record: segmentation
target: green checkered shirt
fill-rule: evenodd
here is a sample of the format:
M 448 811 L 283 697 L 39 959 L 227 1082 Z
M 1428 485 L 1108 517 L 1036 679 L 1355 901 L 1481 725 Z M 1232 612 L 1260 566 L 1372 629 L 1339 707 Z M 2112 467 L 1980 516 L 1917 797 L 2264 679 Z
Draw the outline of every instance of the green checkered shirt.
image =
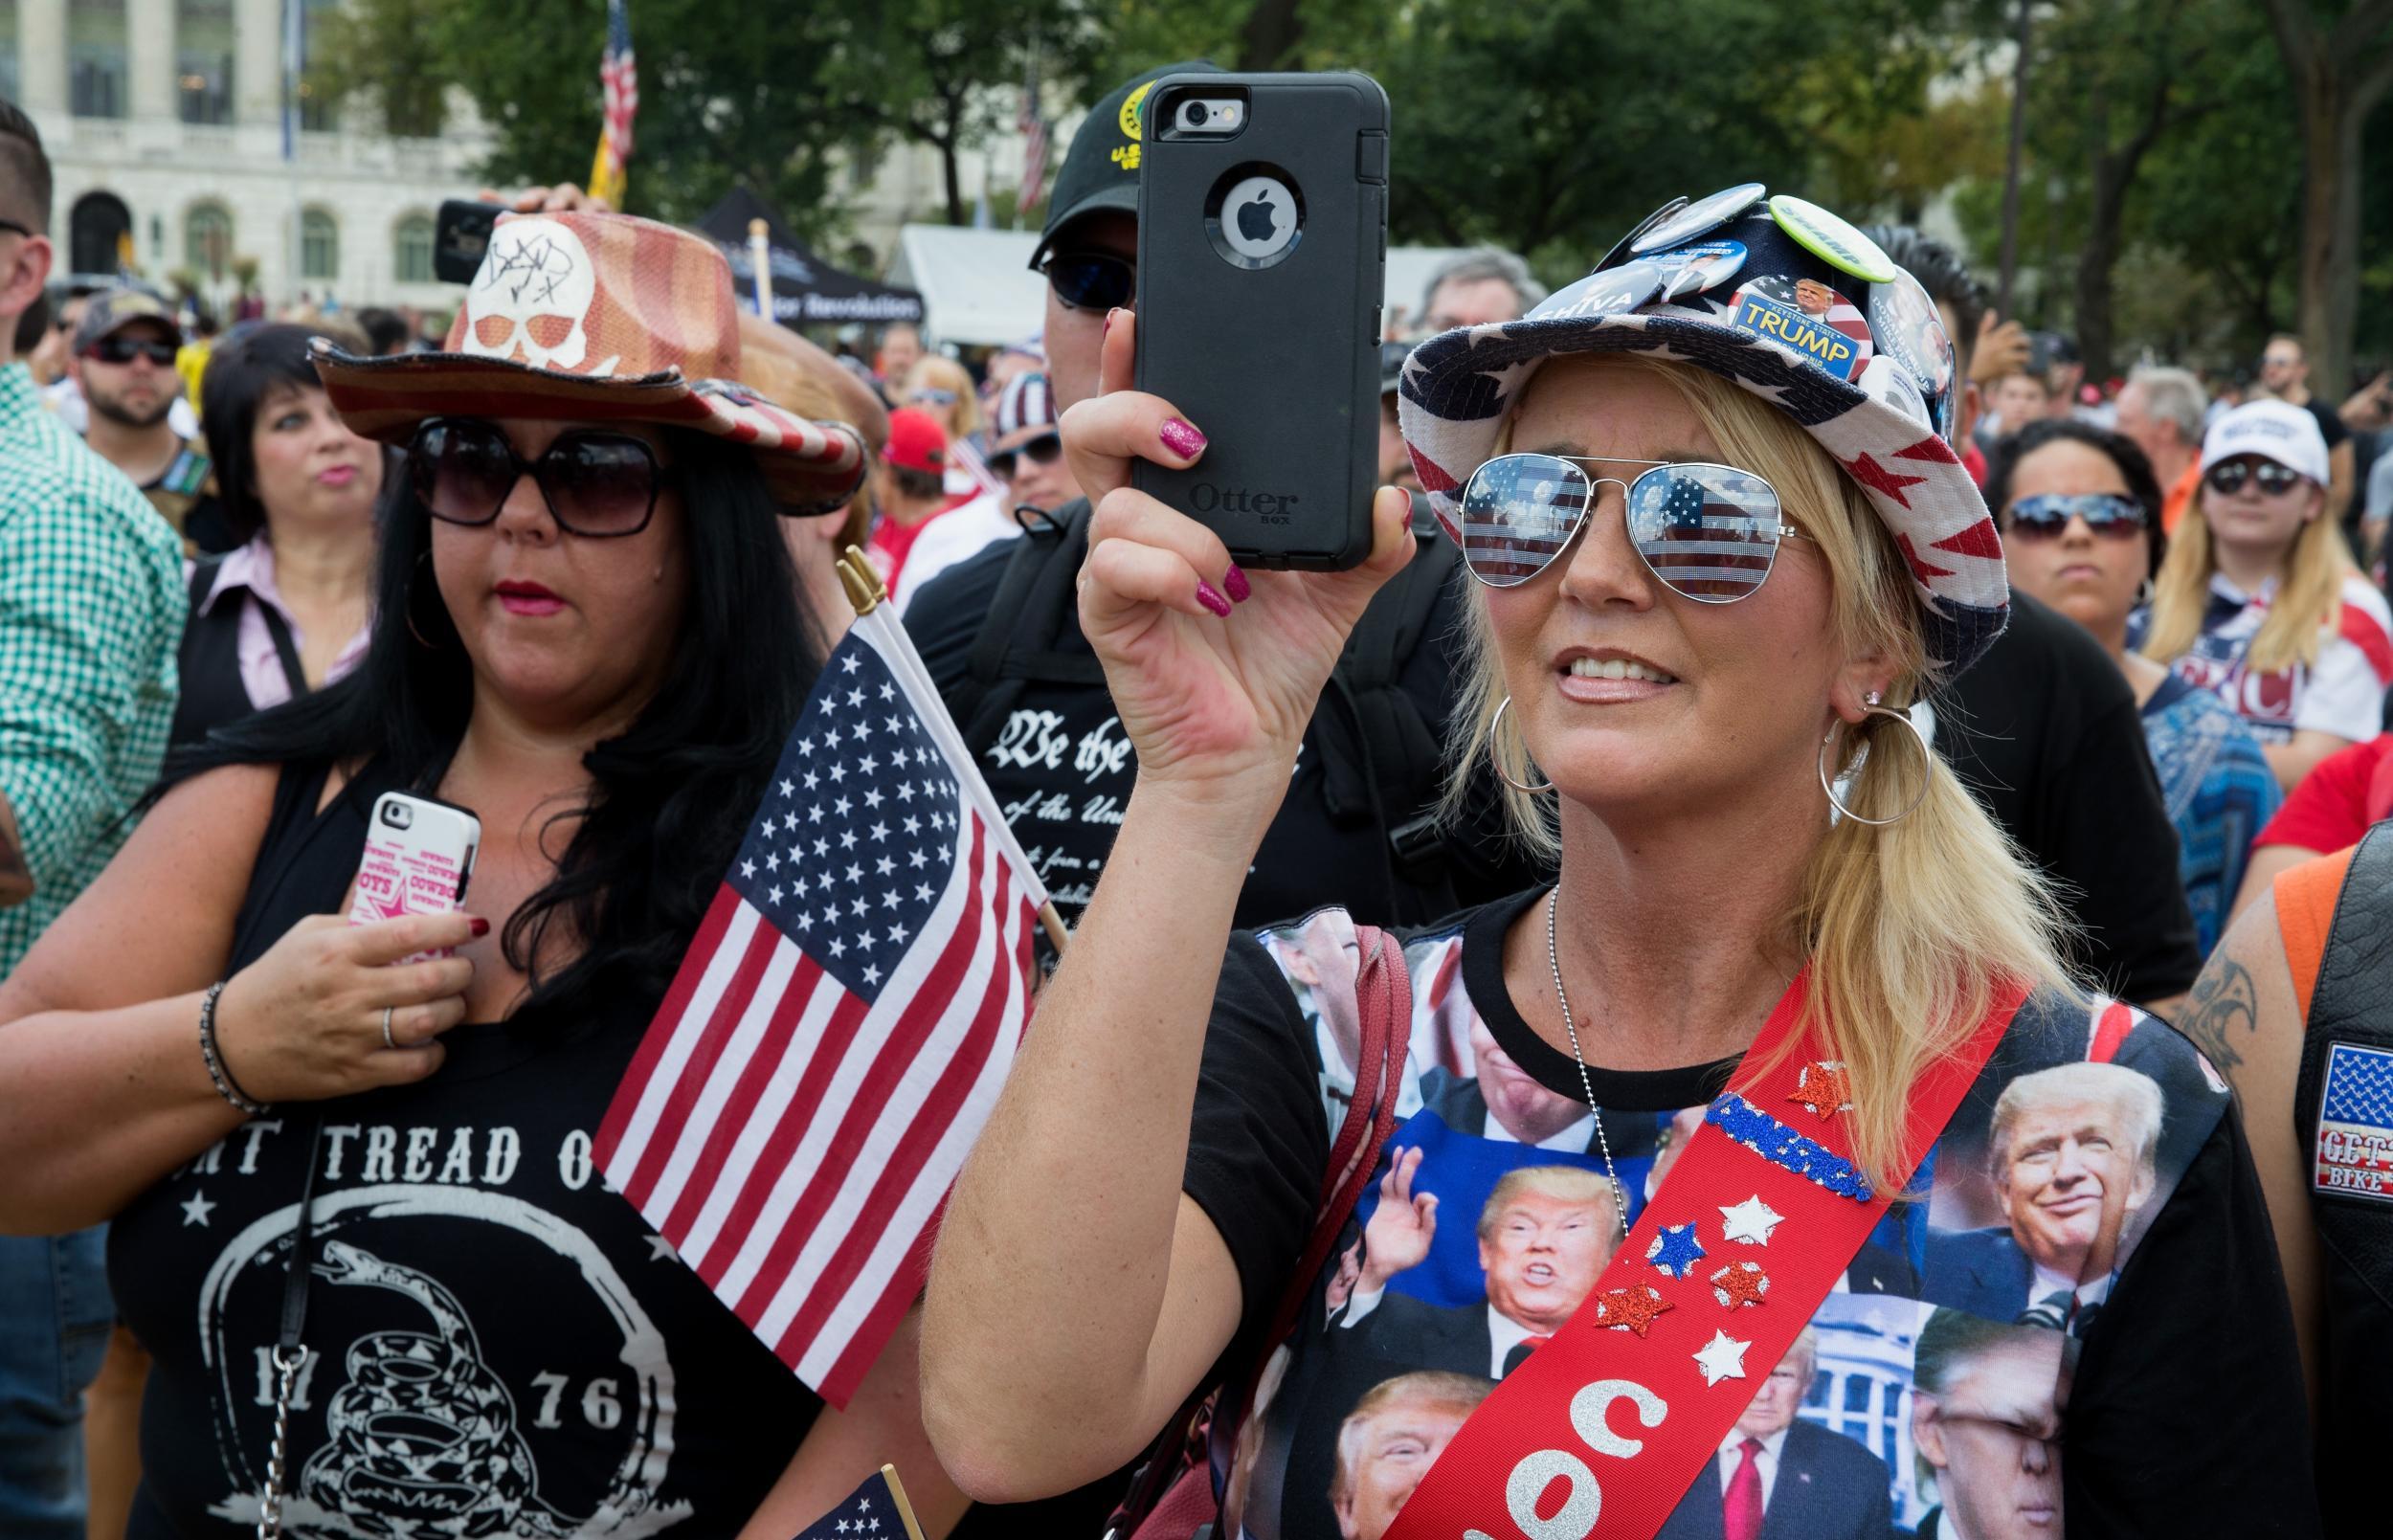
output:
M 0 367 L 0 787 L 17 821 L 35 892 L 25 904 L 0 910 L 0 976 L 11 970 L 48 925 L 101 870 L 129 831 L 128 812 L 159 772 L 178 696 L 178 650 L 187 605 L 179 539 L 127 478 L 95 454 L 45 409 L 22 363 Z

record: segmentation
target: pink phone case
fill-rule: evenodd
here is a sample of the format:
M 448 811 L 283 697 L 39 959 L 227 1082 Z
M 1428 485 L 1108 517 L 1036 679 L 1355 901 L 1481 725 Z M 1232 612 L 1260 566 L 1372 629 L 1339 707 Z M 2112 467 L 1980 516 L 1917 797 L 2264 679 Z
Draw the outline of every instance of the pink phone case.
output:
M 414 914 L 451 913 L 460 906 L 479 842 L 479 823 L 470 814 L 436 802 L 394 792 L 386 794 L 375 804 L 347 917 L 350 924 L 364 924 Z M 451 955 L 453 949 L 438 949 L 404 960 Z

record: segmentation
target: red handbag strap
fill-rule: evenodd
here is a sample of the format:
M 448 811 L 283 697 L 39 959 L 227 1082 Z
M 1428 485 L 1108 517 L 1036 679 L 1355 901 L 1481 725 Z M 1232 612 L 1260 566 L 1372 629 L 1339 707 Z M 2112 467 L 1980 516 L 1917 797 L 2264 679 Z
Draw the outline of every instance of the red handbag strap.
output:
M 1236 1439 L 1270 1352 L 1293 1328 L 1315 1280 L 1361 1196 L 1395 1125 L 1410 1044 L 1411 984 L 1400 942 L 1377 926 L 1356 926 L 1359 957 L 1356 980 L 1359 1032 L 1353 1093 L 1331 1146 L 1313 1228 L 1277 1309 L 1262 1354 L 1238 1383 L 1200 1384 L 1169 1423 L 1108 1527 L 1108 1535 L 1129 1532 L 1162 1502 L 1174 1478 L 1186 1468 L 1183 1453 L 1193 1441 L 1195 1420 L 1219 1394 L 1206 1441 L 1219 1451 Z

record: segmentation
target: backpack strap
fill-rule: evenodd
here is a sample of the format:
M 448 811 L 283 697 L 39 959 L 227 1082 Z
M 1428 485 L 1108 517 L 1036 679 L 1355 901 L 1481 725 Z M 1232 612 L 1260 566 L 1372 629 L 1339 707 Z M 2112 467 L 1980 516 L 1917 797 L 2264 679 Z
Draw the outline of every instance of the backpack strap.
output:
M 968 695 L 950 703 L 968 748 L 976 757 L 994 741 L 1029 681 L 1103 685 L 1103 665 L 1089 651 L 1065 652 L 1057 645 L 1077 614 L 1077 575 L 1085 552 L 1089 507 L 1084 500 L 1050 533 L 1025 525 L 1025 536 L 1016 543 L 972 648 L 966 676 Z

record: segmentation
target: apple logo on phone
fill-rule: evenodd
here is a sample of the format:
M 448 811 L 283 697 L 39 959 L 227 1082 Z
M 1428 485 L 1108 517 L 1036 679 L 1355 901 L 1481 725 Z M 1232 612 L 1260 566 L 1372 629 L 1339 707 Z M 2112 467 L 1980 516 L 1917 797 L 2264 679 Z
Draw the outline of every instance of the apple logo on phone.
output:
M 1243 265 L 1267 266 L 1282 257 L 1297 242 L 1302 218 L 1294 191 L 1277 175 L 1255 173 L 1235 181 L 1222 200 L 1219 227 L 1220 243 Z

